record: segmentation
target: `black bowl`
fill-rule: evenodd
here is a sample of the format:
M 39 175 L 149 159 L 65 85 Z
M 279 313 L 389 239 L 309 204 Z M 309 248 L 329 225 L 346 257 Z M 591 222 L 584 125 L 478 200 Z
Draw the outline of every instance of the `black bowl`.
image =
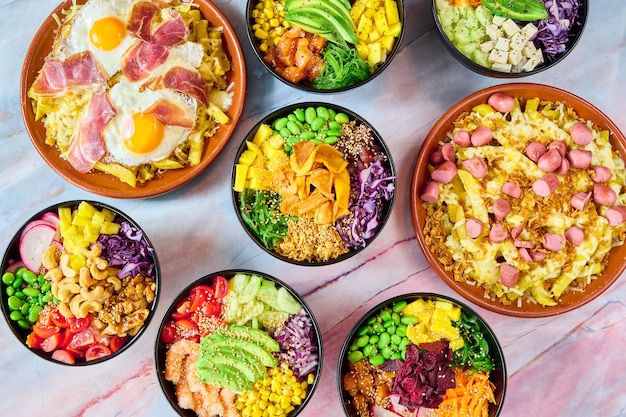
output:
M 313 371 L 308 374 L 307 378 L 309 383 L 305 398 L 288 413 L 286 417 L 295 417 L 303 411 L 312 397 L 321 377 L 323 356 L 321 331 L 311 309 L 297 292 L 281 280 L 264 273 L 248 270 L 224 270 L 207 275 L 195 281 L 183 289 L 168 308 L 160 325 L 155 346 L 155 358 L 157 375 L 161 388 L 172 408 L 181 416 L 193 417 L 197 415 L 193 410 L 182 408 L 178 403 L 176 386 L 165 377 L 166 357 L 171 344 L 165 342 L 162 336 L 172 320 L 172 315 L 176 313 L 179 307 L 189 296 L 193 289 L 201 285 L 210 287 L 217 286 L 221 276 L 229 281 L 238 274 L 255 275 L 274 284 L 276 289 L 282 288 L 301 305 L 303 313 L 310 319 L 312 332 L 312 343 L 317 349 L 317 364 Z M 237 288 L 231 281 L 225 300 L 233 296 L 233 288 Z M 220 315 L 226 322 L 228 313 L 223 311 Z M 252 319 L 241 325 L 249 326 L 256 319 Z M 260 329 L 265 329 L 263 325 L 259 325 Z
M 493 360 L 493 368 L 489 374 L 489 379 L 495 386 L 494 393 L 495 403 L 489 403 L 489 417 L 499 416 L 503 407 L 507 382 L 507 373 L 503 350 L 493 331 L 482 317 L 465 304 L 447 296 L 431 293 L 410 293 L 393 297 L 380 303 L 368 311 L 355 325 L 349 333 L 343 345 L 339 355 L 338 364 L 337 383 L 344 413 L 350 417 L 359 417 L 351 398 L 344 384 L 344 377 L 349 371 L 348 355 L 352 352 L 352 347 L 362 335 L 361 331 L 373 321 L 384 309 L 391 309 L 398 302 L 405 302 L 410 303 L 419 299 L 435 302 L 439 301 L 451 303 L 454 307 L 458 307 L 461 313 L 475 320 L 476 325 L 480 330 L 489 347 L 490 356 Z M 389 366 L 391 361 L 387 360 L 383 366 Z M 366 361 L 373 356 L 363 356 Z M 381 355 L 378 351 L 374 356 Z
M 256 38 L 254 25 L 256 20 L 253 14 L 259 0 L 247 0 L 246 15 L 247 36 L 250 44 L 255 54 L 266 70 L 279 80 L 285 84 L 303 91 L 322 94 L 343 92 L 354 89 L 371 81 L 384 71 L 391 63 L 399 51 L 401 42 L 404 34 L 406 22 L 406 16 L 404 0 L 394 0 L 396 1 L 401 27 L 400 33 L 395 37 L 395 41 L 385 60 L 377 65 L 375 69 L 368 78 L 345 87 L 328 89 L 323 89 L 315 88 L 312 83 L 305 80 L 295 83 L 284 78 L 278 73 L 272 65 L 268 64 L 264 58 L 265 54 L 260 47 L 260 40 Z
M 242 226 L 253 241 L 269 254 L 283 261 L 297 265 L 314 266 L 327 265 L 343 261 L 359 253 L 372 243 L 382 230 L 390 216 L 395 199 L 396 177 L 395 168 L 391 154 L 381 136 L 364 118 L 348 109 L 332 104 L 320 102 L 304 102 L 289 105 L 279 109 L 265 116 L 251 129 L 238 149 L 235 159 L 235 163 L 232 172 L 232 199 L 235 211 Z M 235 191 L 236 173 L 238 163 L 243 152 L 247 150 L 247 142 L 252 142 L 259 129 L 262 125 L 270 126 L 277 120 L 290 116 L 298 109 L 325 107 L 337 113 L 343 113 L 348 116 L 350 122 L 354 121 L 358 125 L 366 126 L 371 132 L 373 139 L 373 148 L 380 154 L 384 155 L 383 166 L 390 179 L 388 183 L 393 185 L 394 190 L 389 199 L 381 199 L 380 204 L 378 226 L 373 234 L 364 240 L 364 244 L 353 246 L 346 252 L 331 259 L 320 259 L 300 260 L 280 254 L 275 250 L 264 245 L 263 241 L 257 236 L 243 217 L 241 212 L 240 205 L 241 192 Z M 351 195 L 350 202 L 355 199 Z M 304 122 L 305 129 L 308 124 Z M 355 166 L 352 162 L 350 166 Z M 353 185 L 354 180 L 350 180 Z
M 21 273 L 16 272 L 21 268 L 26 268 L 20 253 L 20 246 L 23 234 L 30 228 L 40 228 L 43 232 L 37 232 L 30 237 L 51 237 L 61 226 L 57 227 L 59 219 L 49 213 L 57 214 L 59 208 L 69 208 L 75 211 L 81 203 L 87 203 L 93 208 L 101 212 L 106 210 L 114 215 L 113 223 L 126 222 L 135 229 L 141 232 L 141 236 L 137 235 L 142 243 L 148 248 L 145 259 L 153 266 L 145 272 L 154 282 L 152 293 L 145 306 L 137 306 L 149 310 L 138 330 L 131 330 L 124 338 L 122 329 L 117 329 L 120 333 L 116 338 L 110 335 L 104 345 L 110 350 L 110 354 L 101 346 L 91 343 L 94 332 L 79 341 L 83 322 L 71 318 L 72 326 L 68 327 L 67 321 L 58 316 L 62 326 L 59 331 L 55 330 L 54 323 L 50 329 L 38 325 L 39 335 L 43 337 L 50 333 L 51 338 L 43 345 L 44 349 L 31 347 L 40 343 L 42 339 L 37 339 L 33 330 L 33 321 L 27 320 L 25 311 L 21 320 L 16 321 L 10 317 L 17 312 L 8 293 L 15 293 L 15 285 L 22 288 L 27 287 L 33 287 L 42 294 L 38 297 L 31 295 L 22 303 L 22 307 L 32 299 L 31 312 L 36 305 L 44 306 L 48 298 L 53 299 L 53 293 L 60 294 L 59 290 L 54 289 L 53 279 L 44 279 L 44 274 L 51 269 L 62 269 L 60 268 L 47 268 L 42 265 L 31 276 L 39 276 L 38 281 L 32 285 L 22 280 L 22 285 L 16 284 L 8 285 L 3 279 L 1 286 L 2 290 L 0 295 L 3 314 L 9 327 L 22 345 L 39 357 L 54 363 L 75 366 L 91 365 L 103 362 L 115 357 L 123 352 L 143 334 L 154 314 L 158 300 L 161 277 L 160 269 L 154 247 L 139 225 L 127 215 L 118 209 L 103 203 L 92 201 L 77 200 L 60 203 L 43 209 L 29 218 L 19 229 L 7 247 L 2 263 L 2 273 L 9 271 L 14 271 L 14 276 L 25 276 Z M 113 289 L 113 278 L 89 285 L 86 289 L 91 290 L 100 286 L 111 294 L 120 297 L 120 293 L 134 277 L 130 276 L 120 280 L 122 288 Z M 74 363 L 67 363 L 62 360 L 70 358 L 62 352 L 55 355 L 55 351 L 62 350 L 71 352 L 73 348 Z M 84 352 L 88 345 L 94 347 L 87 356 L 94 359 L 88 360 L 75 352 Z M 54 243 L 60 250 L 63 242 L 58 233 L 53 237 Z M 27 265 L 34 269 L 38 261 L 27 261 Z M 77 280 L 81 290 L 85 288 L 85 281 Z M 98 313 L 90 312 L 87 317 L 94 318 Z M 77 299 L 76 307 L 81 306 L 84 301 Z M 93 305 L 93 309 L 85 307 L 85 311 L 94 311 L 97 306 Z M 109 258 L 106 250 L 100 257 Z M 88 298 L 95 296 L 95 292 L 90 292 Z M 120 268 L 116 266 L 110 261 L 108 266 Z M 127 247 L 131 250 L 135 248 L 137 244 Z M 100 306 L 104 305 L 102 299 L 99 299 Z M 44 243 L 45 248 L 53 243 Z M 44 285 L 53 290 L 44 290 Z M 43 351 L 51 348 L 58 347 L 49 351 Z M 122 229 L 118 234 L 126 233 Z M 65 272 L 62 279 L 67 279 Z M 69 345 L 65 348 L 61 348 L 65 344 Z M 72 299 L 82 294 L 78 293 Z M 105 328 L 104 333 L 110 333 Z M 58 337 L 52 333 L 59 333 Z M 67 293 L 68 298 L 72 293 Z M 59 346 L 54 344 L 58 342 Z
M 509 72 L 499 71 L 485 66 L 475 61 L 462 52 L 451 40 L 444 28 L 438 14 L 437 2 L 442 0 L 432 0 L 432 14 L 437 28 L 437 32 L 443 43 L 447 51 L 456 59 L 467 68 L 477 73 L 494 78 L 508 78 L 508 79 L 525 77 L 542 72 L 555 66 L 570 54 L 579 41 L 583 33 L 586 24 L 589 6 L 587 0 L 580 0 L 580 6 L 575 20 L 572 25 L 568 34 L 565 50 L 555 54 L 551 57 L 547 57 L 545 53 L 543 55 L 543 62 L 532 69 L 527 71 L 513 72 Z M 522 26 L 528 22 L 517 22 Z

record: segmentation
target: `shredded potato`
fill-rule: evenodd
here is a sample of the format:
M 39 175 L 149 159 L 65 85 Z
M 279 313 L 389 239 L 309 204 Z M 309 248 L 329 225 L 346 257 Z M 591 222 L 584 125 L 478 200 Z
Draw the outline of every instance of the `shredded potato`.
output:
M 458 173 L 449 184 L 440 184 L 440 198 L 434 203 L 423 203 L 426 214 L 424 231 L 427 245 L 447 270 L 453 273 L 455 280 L 482 287 L 486 297 L 508 305 L 528 302 L 548 306 L 558 305 L 561 295 L 571 291 L 581 291 L 604 270 L 610 248 L 623 244 L 626 225 L 610 226 L 604 214 L 609 207 L 590 202 L 581 211 L 571 207 L 571 198 L 576 193 L 588 193 L 593 191 L 592 169 L 571 169 L 564 174 L 558 174 L 560 185 L 548 197 L 540 197 L 532 191 L 532 184 L 545 174 L 525 154 L 526 145 L 534 141 L 547 145 L 554 141 L 564 140 L 569 149 L 582 147 L 574 143 L 569 131 L 574 122 L 582 121 L 592 130 L 594 140 L 583 148 L 592 152 L 591 166 L 604 166 L 610 168 L 612 175 L 606 185 L 613 189 L 617 196 L 616 206 L 626 204 L 626 195 L 622 192 L 626 179 L 624 162 L 609 143 L 610 132 L 599 128 L 591 121 L 585 121 L 563 103 L 554 103 L 533 99 L 523 103 L 516 99 L 516 106 L 510 113 L 502 114 L 484 103 L 457 117 L 445 141 L 454 143 Z M 491 242 L 488 236 L 490 228 L 496 221 L 493 211 L 493 202 L 499 198 L 507 198 L 511 205 L 511 211 L 502 221 L 509 231 L 518 225 L 523 227 L 519 239 L 533 243 L 529 251 L 544 253 L 545 259 L 534 262 L 523 261 L 511 235 L 502 243 Z M 493 141 L 485 146 L 460 147 L 451 140 L 455 132 L 462 129 L 472 132 L 480 125 L 488 126 L 493 132 Z M 563 249 L 556 251 L 547 250 L 541 245 L 547 232 L 563 235 L 570 226 L 579 226 L 584 232 L 584 241 L 576 246 L 566 241 Z M 461 162 L 476 157 L 484 158 L 489 168 L 485 178 L 477 179 L 464 169 Z M 505 287 L 500 280 L 500 267 L 504 262 L 519 269 L 519 279 L 515 285 Z M 481 235 L 474 239 L 468 237 L 465 224 L 472 217 L 486 225 Z M 502 184 L 512 180 L 523 190 L 520 198 L 508 197 L 502 193 Z
M 106 157 L 96 163 L 94 169 L 113 175 L 132 187 L 150 180 L 169 170 L 199 165 L 205 144 L 218 130 L 220 126 L 231 122 L 227 112 L 232 103 L 232 87 L 228 81 L 228 73 L 231 68 L 231 63 L 223 47 L 221 27 L 211 27 L 194 4 L 183 3 L 173 6 L 181 15 L 190 30 L 190 34 L 187 40 L 202 45 L 204 54 L 198 71 L 207 83 L 210 91 L 208 107 L 198 102 L 195 127 L 186 140 L 182 143 L 165 159 L 134 167 L 127 167 L 118 163 L 107 162 Z M 58 148 L 61 158 L 66 159 L 71 136 L 76 129 L 91 97 L 95 92 L 94 88 L 84 87 L 60 97 L 43 97 L 36 94 L 31 87 L 27 94 L 33 101 L 33 109 L 36 120 L 42 120 L 46 130 L 45 144 Z M 82 6 L 74 5 L 55 18 L 60 26 L 57 32 L 50 57 L 54 57 L 62 39 L 68 36 L 71 26 L 71 20 Z M 121 73 L 117 73 L 108 80 L 109 89 L 118 82 Z

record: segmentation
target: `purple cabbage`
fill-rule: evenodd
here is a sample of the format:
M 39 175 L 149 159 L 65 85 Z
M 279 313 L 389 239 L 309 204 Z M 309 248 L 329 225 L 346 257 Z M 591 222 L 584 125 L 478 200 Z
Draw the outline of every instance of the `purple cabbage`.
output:
M 395 189 L 393 181 L 395 177 L 391 176 L 379 160 L 375 160 L 373 163 L 359 172 L 357 178 L 351 178 L 352 187 L 349 208 L 349 214 L 337 220 L 336 227 L 347 249 L 366 245 L 366 241 L 374 236 L 379 227 L 384 211 L 384 202 L 392 199 Z
M 279 343 L 280 349 L 278 356 L 279 360 L 287 362 L 297 378 L 301 379 L 312 373 L 319 364 L 318 357 L 318 348 L 314 341 L 313 322 L 303 308 L 299 313 L 291 316 L 287 321 L 283 327 L 271 330 L 269 333 Z
M 550 61 L 554 60 L 555 56 L 566 51 L 571 29 L 575 25 L 580 23 L 577 18 L 580 5 L 580 0 L 543 0 L 544 4 L 550 16 L 546 19 L 533 22 L 539 28 L 535 38 L 536 45 L 542 49 L 544 54 Z
M 154 278 L 154 270 L 155 266 L 153 256 L 154 249 L 148 245 L 147 241 L 143 237 L 143 232 L 127 222 L 121 222 L 120 232 L 116 235 L 100 235 L 97 241 L 102 247 L 102 253 L 100 256 L 109 263 L 109 266 L 121 269 L 117 276 L 121 279 L 140 274 L 145 277 L 150 277 Z

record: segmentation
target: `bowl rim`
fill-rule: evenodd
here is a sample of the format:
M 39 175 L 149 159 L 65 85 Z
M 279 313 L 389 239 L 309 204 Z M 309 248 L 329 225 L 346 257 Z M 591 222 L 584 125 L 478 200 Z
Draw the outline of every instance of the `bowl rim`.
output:
M 406 23 L 406 15 L 405 0 L 395 0 L 399 7 L 400 21 L 402 24 L 401 31 L 397 38 L 391 51 L 388 55 L 386 61 L 379 66 L 374 73 L 370 75 L 367 79 L 346 87 L 330 89 L 318 89 L 314 88 L 308 84 L 293 83 L 283 78 L 272 68 L 266 63 L 255 39 L 251 23 L 253 19 L 252 13 L 258 0 L 247 0 L 245 18 L 247 39 L 251 48 L 265 70 L 284 84 L 293 88 L 306 92 L 316 94 L 327 94 L 344 93 L 366 84 L 378 76 L 383 70 L 389 66 L 399 52 L 404 35 Z
M 519 82 L 495 85 L 484 88 L 468 95 L 451 106 L 435 123 L 424 139 L 414 165 L 411 183 L 410 195 L 411 220 L 420 249 L 437 275 L 451 288 L 465 299 L 488 310 L 508 316 L 527 318 L 543 318 L 565 313 L 583 306 L 601 295 L 617 280 L 626 268 L 626 263 L 618 263 L 612 276 L 606 276 L 606 269 L 593 280 L 582 293 L 569 293 L 561 296 L 567 301 L 554 306 L 535 306 L 529 309 L 529 303 L 525 303 L 524 310 L 512 305 L 508 306 L 484 297 L 479 287 L 456 281 L 450 273 L 444 270 L 442 265 L 432 253 L 426 243 L 423 231 L 424 217 L 419 195 L 423 183 L 419 176 L 427 170 L 429 156 L 437 140 L 437 131 L 449 131 L 453 121 L 461 112 L 470 110 L 474 105 L 487 102 L 487 98 L 496 91 L 525 99 L 549 95 L 554 96 L 550 101 L 560 101 L 574 109 L 579 116 L 610 132 L 609 139 L 613 147 L 619 151 L 622 159 L 626 161 L 626 138 L 615 123 L 598 108 L 583 98 L 562 89 L 544 84 Z M 615 259 L 615 251 L 619 250 L 622 255 L 626 256 L 626 245 L 611 248 L 610 253 Z
M 305 266 L 325 266 L 334 264 L 350 258 L 365 250 L 382 232 L 392 214 L 397 194 L 397 174 L 394 161 L 390 150 L 380 133 L 364 118 L 355 112 L 340 105 L 319 101 L 306 101 L 293 103 L 272 111 L 261 118 L 249 131 L 238 146 L 232 167 L 230 184 L 231 200 L 238 221 L 246 233 L 258 247 L 275 258 L 294 265 Z M 386 202 L 387 212 L 383 217 L 375 234 L 367 241 L 365 246 L 361 246 L 326 262 L 300 262 L 281 255 L 264 247 L 255 235 L 249 230 L 241 216 L 238 201 L 239 192 L 233 190 L 236 174 L 235 167 L 240 155 L 245 149 L 246 141 L 250 140 L 261 125 L 284 114 L 288 114 L 298 108 L 312 107 L 322 106 L 346 113 L 351 121 L 355 120 L 367 126 L 371 131 L 373 136 L 381 147 L 382 151 L 387 157 L 386 164 L 393 179 L 394 191 L 392 198 Z
M 155 370 L 161 391 L 166 398 L 173 410 L 184 416 L 194 417 L 197 415 L 191 410 L 186 410 L 179 407 L 175 397 L 171 397 L 166 385 L 173 386 L 172 382 L 165 380 L 163 373 L 163 366 L 165 359 L 166 349 L 166 344 L 161 341 L 161 334 L 165 325 L 169 319 L 172 312 L 178 303 L 184 299 L 194 287 L 206 282 L 211 282 L 217 276 L 229 277 L 226 279 L 231 279 L 236 273 L 250 274 L 254 274 L 270 280 L 286 289 L 302 306 L 311 320 L 317 344 L 318 365 L 315 374 L 315 378 L 313 383 L 309 385 L 309 391 L 307 396 L 293 413 L 288 415 L 288 417 L 294 417 L 299 415 L 312 398 L 322 376 L 323 360 L 323 352 L 322 331 L 316 318 L 311 308 L 304 299 L 304 297 L 297 293 L 295 289 L 282 280 L 264 272 L 242 268 L 240 269 L 227 269 L 210 273 L 203 276 L 186 285 L 172 300 L 168 306 L 160 322 L 155 339 L 154 352 Z
M 116 217 L 120 217 L 122 221 L 126 221 L 142 232 L 142 239 L 153 249 L 152 254 L 154 265 L 154 277 L 156 286 L 155 297 L 150 306 L 149 314 L 140 330 L 133 336 L 118 350 L 110 355 L 90 361 L 78 362 L 70 364 L 54 360 L 51 356 L 52 352 L 45 352 L 39 349 L 31 349 L 25 344 L 26 336 L 33 330 L 19 328 L 11 323 L 9 316 L 6 293 L 2 290 L 0 306 L 7 325 L 21 345 L 39 358 L 48 362 L 71 367 L 89 366 L 108 361 L 118 356 L 136 342 L 145 331 L 156 314 L 161 290 L 161 270 L 155 247 L 150 240 L 144 229 L 133 219 L 123 211 L 106 203 L 87 199 L 79 199 L 60 202 L 49 206 L 40 210 L 31 216 L 19 227 L 5 250 L 2 261 L 2 271 L 6 270 L 11 259 L 11 253 L 19 253 L 20 234 L 30 222 L 39 218 L 45 213 L 54 211 L 61 207 L 75 207 L 82 202 L 86 202 L 99 209 L 105 208 L 115 213 Z M 3 282 L 0 287 L 4 288 L 5 284 Z
M 45 144 L 45 127 L 41 120 L 34 121 L 32 101 L 27 95 L 29 88 L 42 67 L 45 60 L 51 51 L 54 34 L 58 26 L 53 16 L 60 16 L 62 11 L 70 7 L 73 0 L 64 0 L 45 18 L 28 47 L 20 75 L 20 98 L 21 116 L 29 138 L 38 154 L 55 173 L 71 184 L 79 188 L 104 197 L 123 199 L 136 199 L 154 197 L 174 190 L 192 181 L 217 159 L 235 133 L 244 108 L 247 89 L 246 62 L 244 53 L 234 28 L 219 8 L 210 0 L 193 0 L 198 6 L 204 18 L 210 21 L 218 21 L 223 28 L 223 46 L 231 62 L 229 79 L 234 82 L 233 95 L 233 106 L 226 112 L 230 120 L 228 124 L 221 126 L 211 140 L 205 140 L 202 156 L 199 164 L 195 166 L 186 166 L 178 170 L 169 170 L 159 178 L 154 178 L 143 184 L 137 184 L 134 188 L 110 174 L 93 170 L 86 174 L 80 174 L 72 168 L 68 161 L 61 158 L 56 147 Z M 83 4 L 88 0 L 76 0 L 77 4 Z
M 517 73 L 509 73 L 497 71 L 485 67 L 475 62 L 463 54 L 451 41 L 447 36 L 439 19 L 436 7 L 436 0 L 431 0 L 431 10 L 434 22 L 437 29 L 437 33 L 446 50 L 464 66 L 476 73 L 493 78 L 508 79 L 522 78 L 540 73 L 553 67 L 567 57 L 579 42 L 583 35 L 585 29 L 588 16 L 588 0 L 580 0 L 578 24 L 573 27 L 578 29 L 576 35 L 569 37 L 567 50 L 559 54 L 554 61 L 547 64 L 544 62 L 538 67 L 530 71 Z
M 394 296 L 380 302 L 366 311 L 352 327 L 345 338 L 340 350 L 337 363 L 337 377 L 336 381 L 343 412 L 347 417 L 351 416 L 346 407 L 345 394 L 343 388 L 343 380 L 345 359 L 350 345 L 357 331 L 367 320 L 371 316 L 385 307 L 391 305 L 400 300 L 413 301 L 420 299 L 437 300 L 442 300 L 450 302 L 454 304 L 477 319 L 484 332 L 486 332 L 488 337 L 494 343 L 490 343 L 490 349 L 495 347 L 495 351 L 491 355 L 494 359 L 494 364 L 498 365 L 502 377 L 501 390 L 499 401 L 495 406 L 495 412 L 493 417 L 499 416 L 502 411 L 505 400 L 508 377 L 506 362 L 503 348 L 494 331 L 485 319 L 466 303 L 446 295 L 430 292 L 412 292 Z

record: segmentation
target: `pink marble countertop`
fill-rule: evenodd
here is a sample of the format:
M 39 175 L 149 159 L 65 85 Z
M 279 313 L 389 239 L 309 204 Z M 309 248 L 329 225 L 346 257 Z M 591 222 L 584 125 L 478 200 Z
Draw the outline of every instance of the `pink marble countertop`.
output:
M 466 69 L 448 54 L 437 36 L 428 0 L 406 0 L 407 23 L 401 51 L 389 68 L 373 82 L 355 91 L 324 97 L 290 89 L 264 71 L 247 42 L 244 21 L 244 0 L 214 0 L 236 29 L 247 57 L 248 83 L 247 101 L 238 130 L 217 161 L 192 182 L 163 196 L 142 200 L 113 200 L 92 195 L 65 182 L 46 165 L 31 144 L 21 118 L 19 94 L 20 72 L 24 54 L 38 26 L 57 4 L 57 0 L 1 0 L 0 5 L 0 113 L 0 250 L 5 248 L 20 225 L 35 212 L 57 202 L 78 199 L 96 199 L 120 208 L 143 226 L 157 250 L 164 278 L 157 313 L 144 335 L 122 355 L 109 362 L 87 367 L 70 368 L 40 360 L 19 344 L 4 321 L 0 325 L 1 416 L 175 416 L 162 392 L 155 373 L 154 346 L 158 325 L 172 298 L 191 281 L 214 271 L 235 268 L 257 269 L 282 279 L 299 291 L 311 306 L 323 332 L 323 378 L 302 417 L 342 416 L 337 389 L 337 357 L 345 336 L 363 313 L 383 299 L 403 293 L 427 291 L 458 297 L 429 266 L 416 241 L 410 218 L 409 189 L 413 166 L 424 137 L 440 115 L 456 101 L 481 88 L 507 82 L 478 75 Z M 230 172 L 237 145 L 258 119 L 283 104 L 320 99 L 347 107 L 368 119 L 382 135 L 393 154 L 398 176 L 398 195 L 390 221 L 373 244 L 357 256 L 337 265 L 313 268 L 288 265 L 269 256 L 253 244 L 237 222 L 230 198 Z M 517 319 L 474 307 L 493 328 L 504 349 L 508 371 L 508 387 L 502 417 L 544 416 L 549 417 L 626 416 L 626 354 L 626 282 L 622 276 L 608 291 L 576 311 L 544 319 Z M 626 132 L 626 8 L 617 0 L 592 0 L 585 34 L 573 52 L 555 68 L 520 81 L 548 84 L 565 89 L 595 104 Z

